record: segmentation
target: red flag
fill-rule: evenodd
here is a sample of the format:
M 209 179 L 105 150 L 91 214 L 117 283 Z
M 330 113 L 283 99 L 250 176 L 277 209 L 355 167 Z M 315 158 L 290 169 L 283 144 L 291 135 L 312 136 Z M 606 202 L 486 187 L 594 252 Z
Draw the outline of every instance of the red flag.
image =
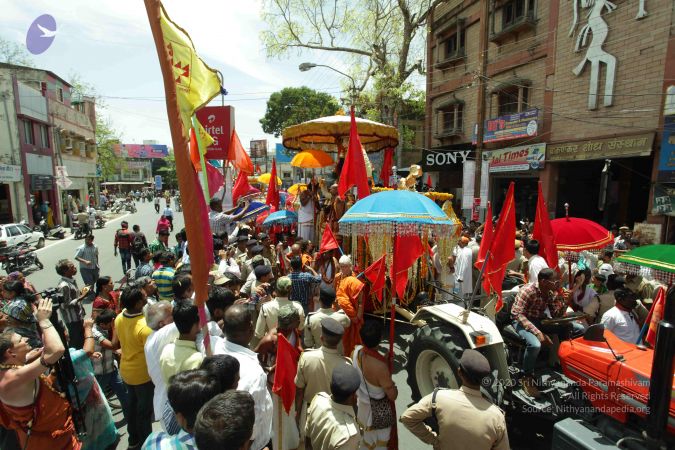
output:
M 240 170 L 232 190 L 233 204 L 237 204 L 240 197 L 245 195 L 252 189 L 248 182 L 248 174 Z
M 514 242 L 516 230 L 515 217 L 514 183 L 511 181 L 500 215 L 493 237 L 494 241 L 489 255 L 486 260 L 486 265 L 484 273 L 485 281 L 483 285 L 487 287 L 486 292 L 495 292 L 498 297 L 496 306 L 496 310 L 499 311 L 503 305 L 502 294 L 502 285 L 506 270 L 506 266 L 514 257 Z
M 663 287 L 659 287 L 657 295 L 653 303 L 645 323 L 649 323 L 649 326 L 645 340 L 654 348 L 656 341 L 656 335 L 659 322 L 662 320 L 665 306 L 666 296 L 666 289 Z
M 380 177 L 383 186 L 388 188 L 390 187 L 389 182 L 392 175 L 393 156 L 394 150 L 392 147 L 389 147 L 384 150 L 384 154 L 382 167 Z
M 542 184 L 539 180 L 538 187 L 538 195 L 535 220 L 533 231 L 533 238 L 539 242 L 540 246 L 539 255 L 546 260 L 548 267 L 558 270 L 558 256 L 557 249 L 544 196 L 542 190 Z
M 386 254 L 371 264 L 364 272 L 364 276 L 370 281 L 371 285 L 370 291 L 376 294 L 377 298 L 382 302 L 382 290 L 385 285 L 386 266 L 385 264 Z
M 224 176 L 222 172 L 207 161 L 206 164 L 207 179 L 209 192 L 209 196 L 211 197 L 223 186 L 224 182 Z
M 419 236 L 415 235 L 404 236 L 396 235 L 393 254 L 394 255 L 391 270 L 391 274 L 392 283 L 395 288 L 395 292 L 400 300 L 404 296 L 405 290 L 408 279 L 407 271 L 413 264 L 424 252 L 424 247 Z
M 345 193 L 353 186 L 357 186 L 357 198 L 360 199 L 364 198 L 370 194 L 364 158 L 361 144 L 357 129 L 354 112 L 354 108 L 352 105 L 351 112 L 351 122 L 349 146 L 339 179 L 338 188 L 338 194 L 341 199 L 345 199 Z
M 270 212 L 276 212 L 279 208 L 280 197 L 277 182 L 277 175 L 275 159 L 273 158 L 271 174 L 265 203 L 270 206 Z
M 195 171 L 201 171 L 201 164 L 199 151 L 195 132 L 193 127 L 189 131 L 190 141 L 189 139 L 190 157 L 191 161 Z
M 431 189 L 433 187 L 432 182 L 430 175 L 431 174 L 428 174 L 426 184 L 429 189 Z
M 255 172 L 258 174 L 262 173 L 261 172 L 261 169 L 259 164 L 256 164 L 255 168 Z
M 487 207 L 485 224 L 484 225 L 484 229 L 477 258 L 474 267 L 479 271 L 485 261 L 485 257 L 487 253 L 490 248 L 494 235 L 494 231 L 492 219 L 492 211 L 491 204 L 492 203 L 488 202 Z
M 287 414 L 290 413 L 290 409 L 294 401 L 296 392 L 295 379 L 300 352 L 290 344 L 286 337 L 282 333 L 278 333 L 277 342 L 276 365 L 272 390 L 275 393 L 280 397 Z
M 323 253 L 327 251 L 339 248 L 339 245 L 328 223 L 327 223 L 324 231 L 319 249 L 319 253 Z
M 235 129 L 233 131 L 226 159 L 233 162 L 234 166 L 240 170 L 253 175 L 254 170 L 252 162 L 241 143 Z

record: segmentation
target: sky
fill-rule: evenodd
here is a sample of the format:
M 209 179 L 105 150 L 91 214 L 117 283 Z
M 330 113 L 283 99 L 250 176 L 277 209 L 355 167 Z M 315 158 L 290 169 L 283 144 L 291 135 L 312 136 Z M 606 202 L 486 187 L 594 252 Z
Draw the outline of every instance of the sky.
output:
M 50 14 L 56 19 L 57 33 L 52 45 L 45 53 L 30 56 L 36 67 L 49 70 L 67 80 L 74 74 L 94 86 L 106 106 L 97 112 L 110 119 L 114 128 L 120 132 L 124 143 L 141 143 L 145 140 L 155 140 L 171 146 L 170 134 L 164 100 L 164 90 L 155 47 L 142 0 L 0 0 L 1 19 L 0 36 L 25 46 L 26 32 L 35 18 L 43 14 Z M 200 56 L 208 65 L 223 72 L 225 88 L 228 92 L 224 103 L 234 106 L 236 129 L 245 148 L 251 139 L 267 139 L 269 149 L 282 139 L 263 133 L 259 120 L 264 116 L 267 100 L 271 93 L 290 86 L 305 86 L 340 97 L 345 80 L 341 76 L 327 69 L 315 68 L 307 72 L 299 72 L 298 65 L 305 61 L 332 66 L 343 71 L 348 70 L 338 55 L 325 52 L 309 51 L 278 59 L 267 59 L 259 37 L 266 25 L 260 18 L 261 0 L 164 0 L 163 4 L 172 20 L 189 33 Z M 212 104 L 221 105 L 218 96 Z

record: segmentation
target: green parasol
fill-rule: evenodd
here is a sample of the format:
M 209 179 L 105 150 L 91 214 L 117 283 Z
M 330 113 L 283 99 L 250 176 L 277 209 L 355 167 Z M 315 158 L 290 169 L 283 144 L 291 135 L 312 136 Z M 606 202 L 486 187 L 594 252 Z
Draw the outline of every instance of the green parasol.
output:
M 618 262 L 624 264 L 628 272 L 637 272 L 640 270 L 635 270 L 636 266 L 645 267 L 654 269 L 654 278 L 669 284 L 675 280 L 675 245 L 649 245 L 636 248 L 617 258 Z

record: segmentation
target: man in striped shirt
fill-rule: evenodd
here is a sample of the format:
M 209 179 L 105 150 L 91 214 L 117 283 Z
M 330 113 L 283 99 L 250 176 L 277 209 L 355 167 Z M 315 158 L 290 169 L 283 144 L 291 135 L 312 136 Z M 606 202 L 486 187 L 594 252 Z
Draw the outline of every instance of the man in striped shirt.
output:
M 63 301 L 60 306 L 61 316 L 68 329 L 69 335 L 69 346 L 76 349 L 82 349 L 84 342 L 84 322 L 85 311 L 82 305 L 82 301 L 88 294 L 89 288 L 85 286 L 82 290 L 78 290 L 77 281 L 73 278 L 77 273 L 77 269 L 72 261 L 67 259 L 63 259 L 57 262 L 56 269 L 57 274 L 62 276 L 57 288 L 63 296 Z
M 153 272 L 152 277 L 157 287 L 159 300 L 172 301 L 173 299 L 173 292 L 172 285 L 175 272 L 174 266 L 175 262 L 175 255 L 169 251 L 161 253 L 159 260 L 160 267 Z
M 80 264 L 80 273 L 85 286 L 93 286 L 98 278 L 99 274 L 99 270 L 98 259 L 99 255 L 98 248 L 94 243 L 94 238 L 93 234 L 85 236 L 85 242 L 76 250 L 75 258 Z M 89 294 L 90 298 L 95 292 L 91 289 Z

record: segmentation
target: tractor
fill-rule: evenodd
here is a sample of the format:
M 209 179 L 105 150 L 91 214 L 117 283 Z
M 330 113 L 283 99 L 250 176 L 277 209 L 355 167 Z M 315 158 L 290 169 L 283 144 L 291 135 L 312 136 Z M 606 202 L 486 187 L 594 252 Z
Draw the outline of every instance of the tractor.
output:
M 511 324 L 510 309 L 518 291 L 518 287 L 504 293 L 504 307 L 495 315 L 493 302 L 487 301 L 485 307 L 473 306 L 472 301 L 457 298 L 448 303 L 420 307 L 411 320 L 419 325 L 409 343 L 407 368 L 408 380 L 415 401 L 431 393 L 436 387 L 457 388 L 461 385 L 458 375 L 459 360 L 463 351 L 470 348 L 478 350 L 488 358 L 492 371 L 491 376 L 483 380 L 481 389 L 485 397 L 504 409 L 508 423 L 516 419 L 523 423 L 549 422 L 553 429 L 551 447 L 555 449 L 580 450 L 626 448 L 637 449 L 660 448 L 675 448 L 675 385 L 673 381 L 673 365 L 675 351 L 675 288 L 669 291 L 664 318 L 659 324 L 655 349 L 626 343 L 617 338 L 600 324 L 591 325 L 582 335 L 560 343 L 558 352 L 559 362 L 552 367 L 544 359 L 544 347 L 540 354 L 535 374 L 539 381 L 540 398 L 535 399 L 527 395 L 518 380 L 525 343 Z M 577 315 L 551 320 L 553 324 L 579 320 Z

